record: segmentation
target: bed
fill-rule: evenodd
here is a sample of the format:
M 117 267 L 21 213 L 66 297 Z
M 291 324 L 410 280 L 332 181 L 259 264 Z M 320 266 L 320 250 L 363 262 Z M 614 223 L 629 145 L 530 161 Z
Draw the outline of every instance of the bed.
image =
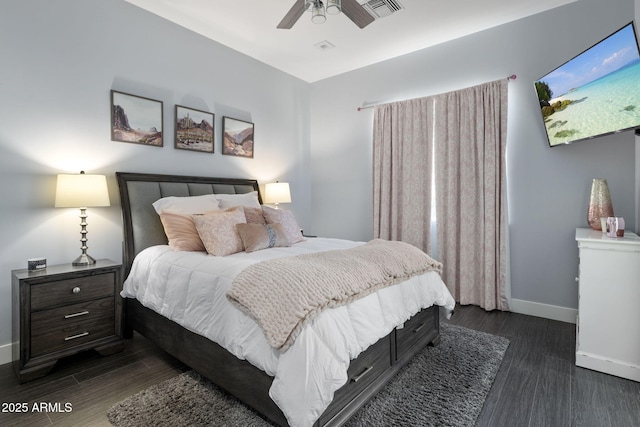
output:
M 252 355 L 241 354 L 225 342 L 219 344 L 198 331 L 187 321 L 180 321 L 194 310 L 186 309 L 173 320 L 160 313 L 168 297 L 154 307 L 133 291 L 123 291 L 125 337 L 130 338 L 136 331 L 246 404 L 277 425 L 302 425 L 331 426 L 342 425 L 378 391 L 420 350 L 428 344 L 437 345 L 439 341 L 439 324 L 441 305 L 450 313 L 455 303 L 436 273 L 420 275 L 416 280 L 435 281 L 438 288 L 433 297 L 439 303 L 420 308 L 405 308 L 403 321 L 393 318 L 385 322 L 396 322 L 385 336 L 377 337 L 370 343 L 359 343 L 356 357 L 347 361 L 345 376 L 331 393 L 330 403 L 322 403 L 320 412 L 309 419 L 290 414 L 289 406 L 297 405 L 282 401 L 272 389 L 280 389 L 280 394 L 288 392 L 281 377 L 294 376 L 284 368 L 279 372 L 281 359 L 293 359 L 281 356 L 303 352 L 298 347 L 314 347 L 312 339 L 318 334 L 315 318 L 312 325 L 305 326 L 291 348 L 282 353 L 277 350 L 266 351 L 265 362 L 252 360 Z M 137 276 L 144 276 L 147 282 L 155 281 L 140 265 L 152 264 L 144 259 L 168 259 L 167 272 L 182 271 L 185 265 L 199 265 L 214 258 L 205 254 L 176 255 L 167 245 L 167 238 L 161 221 L 152 204 L 159 199 L 170 196 L 187 197 L 214 194 L 242 195 L 256 192 L 261 204 L 258 182 L 254 180 L 116 172 L 123 214 L 124 245 L 123 250 L 124 276 L 130 282 Z M 353 247 L 352 243 L 335 239 L 310 238 L 289 248 L 275 248 L 256 252 L 258 261 L 243 253 L 234 258 L 240 271 L 245 262 L 256 263 L 266 257 L 272 251 L 280 250 L 285 258 L 292 251 L 318 251 Z M 388 304 L 396 297 L 385 293 L 387 288 L 350 304 L 344 310 L 363 313 L 356 322 L 374 321 L 375 315 L 368 316 L 364 310 L 375 298 Z M 201 291 L 189 283 L 186 287 L 201 300 Z M 173 283 L 168 283 L 162 292 L 179 292 Z M 419 299 L 413 297 L 414 288 L 408 288 L 403 299 Z M 330 315 L 323 312 L 317 317 L 319 326 Z M 274 359 L 275 367 L 270 369 L 269 359 Z M 407 282 L 397 286 L 416 286 Z M 135 288 L 140 296 L 146 292 Z M 194 273 L 182 276 L 195 276 L 202 273 Z M 316 369 L 311 362 L 310 370 Z M 171 276 L 163 273 L 156 276 Z M 240 323 L 247 323 L 242 317 Z

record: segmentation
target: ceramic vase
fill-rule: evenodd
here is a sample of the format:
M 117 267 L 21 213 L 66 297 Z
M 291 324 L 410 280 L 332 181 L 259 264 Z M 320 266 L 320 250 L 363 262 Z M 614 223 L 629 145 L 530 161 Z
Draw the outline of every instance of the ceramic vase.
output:
M 607 182 L 606 179 L 593 179 L 587 216 L 587 220 L 590 227 L 595 230 L 602 231 L 601 222 L 600 217 L 612 217 L 614 216 L 612 204 Z

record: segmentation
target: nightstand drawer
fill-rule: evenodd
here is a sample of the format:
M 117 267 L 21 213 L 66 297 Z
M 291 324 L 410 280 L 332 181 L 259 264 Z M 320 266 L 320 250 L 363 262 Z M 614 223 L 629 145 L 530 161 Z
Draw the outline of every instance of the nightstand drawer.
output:
M 108 273 L 61 280 L 31 286 L 31 310 L 34 311 L 76 303 L 114 295 L 115 289 L 115 273 Z
M 113 297 L 106 297 L 98 300 L 66 306 L 54 309 L 36 312 L 31 314 L 31 353 L 32 357 L 65 349 L 115 334 L 114 323 L 115 310 Z

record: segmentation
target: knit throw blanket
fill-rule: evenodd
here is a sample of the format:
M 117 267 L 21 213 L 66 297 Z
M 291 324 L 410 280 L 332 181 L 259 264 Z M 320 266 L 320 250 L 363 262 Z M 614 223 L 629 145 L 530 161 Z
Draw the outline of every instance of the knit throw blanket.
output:
M 227 296 L 230 301 L 254 318 L 263 330 L 270 345 L 283 352 L 287 350 L 305 325 L 325 308 L 343 305 L 388 286 L 393 285 L 428 271 L 442 272 L 442 265 L 415 247 L 406 243 L 376 239 L 358 247 L 342 250 L 335 250 L 263 261 L 247 267 L 237 275 Z

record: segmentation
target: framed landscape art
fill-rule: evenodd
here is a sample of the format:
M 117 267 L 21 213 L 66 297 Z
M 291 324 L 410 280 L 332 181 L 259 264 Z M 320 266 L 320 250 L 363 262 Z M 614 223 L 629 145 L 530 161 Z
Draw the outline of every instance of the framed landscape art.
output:
M 175 148 L 211 153 L 214 153 L 214 114 L 207 112 L 177 105 L 175 107 Z
M 249 158 L 253 158 L 254 154 L 254 124 L 252 123 L 228 117 L 223 117 L 223 143 L 222 154 Z
M 111 90 L 111 138 L 113 141 L 137 143 L 152 146 L 163 146 L 163 102 L 156 100 Z

